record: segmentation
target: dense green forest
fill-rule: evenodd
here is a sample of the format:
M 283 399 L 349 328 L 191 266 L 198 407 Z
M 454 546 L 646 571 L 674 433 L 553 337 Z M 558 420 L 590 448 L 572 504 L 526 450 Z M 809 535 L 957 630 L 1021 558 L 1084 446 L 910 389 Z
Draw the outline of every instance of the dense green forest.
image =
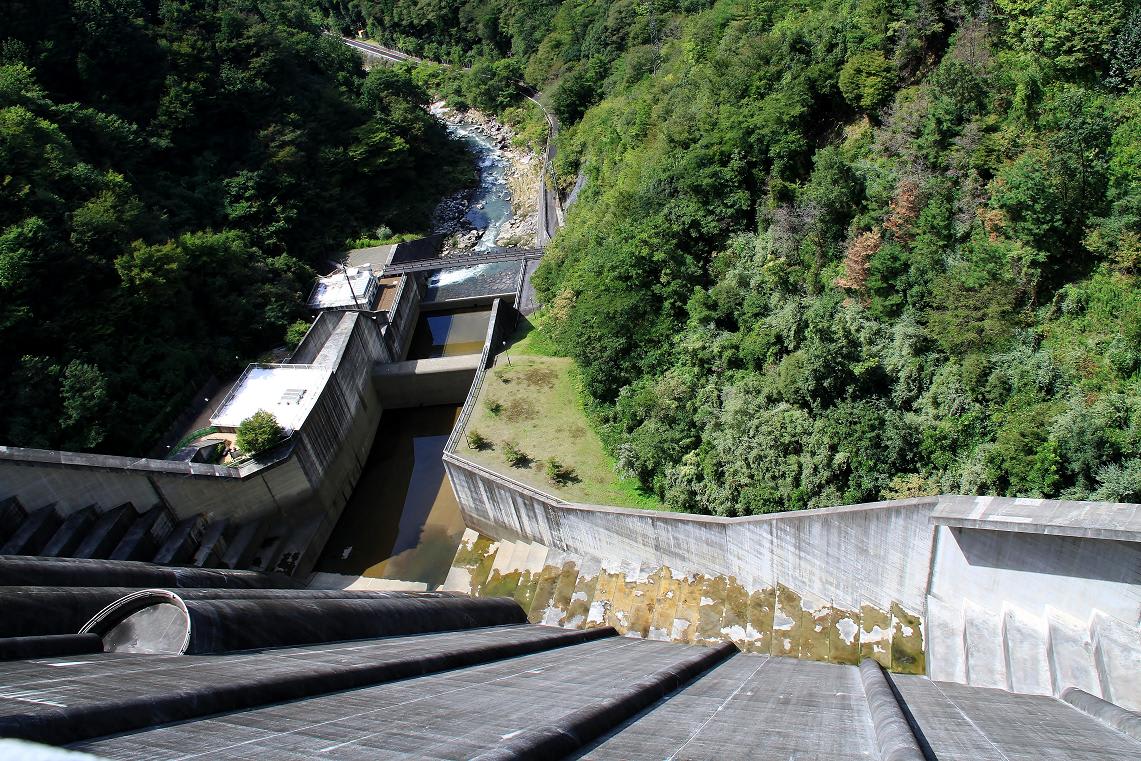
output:
M 291 0 L 16 0 L 0 4 L 0 444 L 136 453 L 147 450 L 211 373 L 223 378 L 263 351 L 281 344 L 287 326 L 301 316 L 313 275 L 344 253 L 346 241 L 386 226 L 396 231 L 423 231 L 435 202 L 471 177 L 468 155 L 422 107 L 428 98 L 406 73 L 378 69 L 366 77 L 356 53 L 324 33 L 324 18 L 314 4 Z
M 558 167 L 564 188 L 584 172 L 587 185 L 538 273 L 544 331 L 579 364 L 589 407 L 618 463 L 678 510 L 734 515 L 946 492 L 1141 501 L 1141 10 L 1126 0 L 978 0 L 491 0 L 323 0 L 343 31 L 358 30 L 421 54 L 468 62 L 507 57 L 546 97 L 563 122 Z

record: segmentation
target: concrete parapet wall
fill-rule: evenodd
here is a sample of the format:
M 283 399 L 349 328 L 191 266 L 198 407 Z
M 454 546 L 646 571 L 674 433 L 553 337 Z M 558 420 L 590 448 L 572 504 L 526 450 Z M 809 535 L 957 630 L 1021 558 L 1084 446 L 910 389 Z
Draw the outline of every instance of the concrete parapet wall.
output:
M 407 355 L 416 327 L 416 320 L 422 296 L 420 285 L 415 273 L 402 276 L 398 292 L 390 312 L 389 320 L 392 333 L 393 361 L 403 360 Z
M 293 353 L 289 361 L 290 364 L 312 364 L 322 348 L 340 321 L 340 314 L 333 312 L 321 312 L 310 327 L 303 339 Z
M 1135 625 L 1141 620 L 1141 544 L 1118 541 L 939 526 L 930 583 L 931 594 L 950 604 L 959 606 L 965 599 L 984 609 L 1001 612 L 1005 605 L 1013 604 L 1028 611 L 1041 611 L 1048 607 L 1084 622 L 1097 610 Z
M 288 502 L 307 489 L 303 474 L 289 463 L 291 444 L 283 447 L 284 453 L 261 468 L 255 463 L 241 469 L 190 463 L 0 447 L 0 494 L 19 496 L 22 503 L 36 507 L 51 504 L 64 516 L 93 503 L 106 508 L 129 502 L 141 511 L 156 505 L 166 505 L 179 520 L 203 512 L 219 517 L 262 515 L 268 513 L 281 501 Z

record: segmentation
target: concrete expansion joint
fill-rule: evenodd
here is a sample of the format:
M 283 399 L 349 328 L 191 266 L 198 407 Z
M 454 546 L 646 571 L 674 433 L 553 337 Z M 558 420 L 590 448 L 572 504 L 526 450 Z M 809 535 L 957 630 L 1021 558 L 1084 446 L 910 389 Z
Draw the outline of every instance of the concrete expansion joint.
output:
M 669 666 L 656 671 L 603 699 L 590 703 L 547 724 L 528 728 L 512 736 L 497 747 L 475 757 L 475 761 L 502 761 L 525 759 L 538 761 L 566 756 L 604 735 L 739 652 L 732 643 L 722 643 L 718 646 L 689 653 Z
M 924 753 L 907 717 L 904 712 L 904 706 L 897 697 L 882 666 L 872 659 L 865 659 L 860 663 L 859 670 L 873 723 L 876 740 L 882 761 L 926 761 L 927 757 Z
M 1130 711 L 1078 688 L 1070 687 L 1061 692 L 1061 699 L 1087 715 L 1136 741 L 1141 742 L 1141 713 Z

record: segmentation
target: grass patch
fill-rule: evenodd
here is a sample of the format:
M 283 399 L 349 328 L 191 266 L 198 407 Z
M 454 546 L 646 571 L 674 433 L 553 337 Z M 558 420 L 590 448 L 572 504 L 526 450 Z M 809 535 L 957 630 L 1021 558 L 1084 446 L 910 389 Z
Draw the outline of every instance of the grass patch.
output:
M 506 355 L 501 353 L 486 377 L 466 431 L 478 431 L 481 438 L 496 445 L 483 449 L 469 447 L 460 453 L 494 471 L 571 502 L 652 509 L 666 509 L 655 496 L 644 491 L 635 479 L 618 479 L 613 462 L 590 423 L 580 399 L 573 360 L 548 354 L 553 349 L 544 336 L 528 326 L 513 338 Z M 509 449 L 525 454 L 525 459 L 512 462 Z M 490 412 L 488 400 L 499 401 L 499 413 Z

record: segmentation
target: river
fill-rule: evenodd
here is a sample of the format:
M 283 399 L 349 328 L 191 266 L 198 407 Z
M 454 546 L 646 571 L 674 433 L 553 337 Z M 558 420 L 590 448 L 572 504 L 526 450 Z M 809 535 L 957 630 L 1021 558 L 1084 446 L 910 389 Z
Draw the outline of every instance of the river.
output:
M 483 231 L 473 249 L 479 251 L 494 247 L 503 227 L 513 216 L 512 196 L 507 180 L 510 162 L 506 154 L 485 135 L 468 125 L 446 122 L 450 133 L 464 141 L 475 155 L 479 174 L 479 184 L 471 195 L 468 208 L 464 218 L 473 229 Z

